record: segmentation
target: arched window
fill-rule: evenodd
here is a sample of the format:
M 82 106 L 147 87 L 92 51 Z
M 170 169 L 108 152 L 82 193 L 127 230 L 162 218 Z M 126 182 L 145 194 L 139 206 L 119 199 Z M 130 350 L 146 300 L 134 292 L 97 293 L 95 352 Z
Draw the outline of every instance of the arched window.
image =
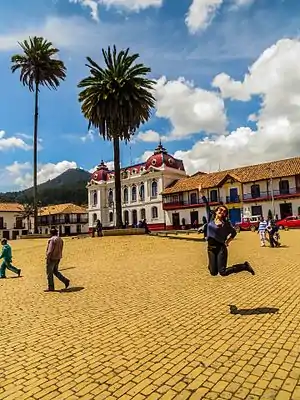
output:
M 109 221 L 110 223 L 113 222 L 114 217 L 113 212 L 110 212 L 109 215 Z
M 108 202 L 110 206 L 112 204 L 114 199 L 113 198 L 113 193 L 112 189 L 110 189 L 108 195 Z
M 129 188 L 125 187 L 123 192 L 124 202 L 124 203 L 128 203 L 128 189 Z
M 93 193 L 93 198 L 92 203 L 95 207 L 97 205 L 98 201 L 97 191 L 95 190 Z
M 152 217 L 152 219 L 154 219 L 158 218 L 158 211 L 157 207 L 152 207 L 151 211 Z
M 97 219 L 97 215 L 95 212 L 93 215 L 93 223 L 95 223 Z
M 129 214 L 128 210 L 125 210 L 124 213 L 124 221 L 125 225 L 128 225 L 129 223 Z
M 140 200 L 143 201 L 145 200 L 145 188 L 144 183 L 141 183 L 139 191 Z
M 146 211 L 143 207 L 140 211 L 140 216 L 141 220 L 146 219 Z
M 156 181 L 152 181 L 151 186 L 151 196 L 152 198 L 156 198 L 157 196 L 158 190 L 158 186 Z
M 131 194 L 131 200 L 132 202 L 136 202 L 137 200 L 137 189 L 135 185 L 133 187 L 132 185 Z

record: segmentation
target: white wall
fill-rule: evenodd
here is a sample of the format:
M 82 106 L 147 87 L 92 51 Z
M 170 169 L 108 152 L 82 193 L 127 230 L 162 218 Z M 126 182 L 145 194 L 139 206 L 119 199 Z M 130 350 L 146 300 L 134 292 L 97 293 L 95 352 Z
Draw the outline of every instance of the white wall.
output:
M 138 222 L 141 218 L 141 209 L 146 209 L 146 217 L 148 224 L 164 223 L 166 216 L 162 206 L 162 191 L 175 180 L 184 177 L 186 172 L 169 169 L 166 170 L 155 171 L 137 175 L 131 175 L 126 179 L 122 180 L 122 219 L 124 219 L 124 211 L 128 209 L 129 215 L 129 224 L 132 225 L 132 211 L 137 209 L 137 216 Z M 114 180 L 110 180 L 110 181 L 92 185 L 88 187 L 88 194 L 89 206 L 88 210 L 89 216 L 89 225 L 91 228 L 94 224 L 94 220 L 93 215 L 96 214 L 98 219 L 100 219 L 104 227 L 112 227 L 116 224 L 115 205 L 109 205 L 108 198 L 110 188 L 113 192 L 114 203 L 115 201 L 115 195 Z M 151 198 L 151 185 L 154 179 L 157 183 L 157 198 Z M 131 201 L 131 191 L 134 184 L 137 188 L 137 196 L 136 201 Z M 139 194 L 139 190 L 141 183 L 144 183 L 145 195 L 144 201 L 141 200 Z M 157 207 L 158 214 L 158 218 L 152 218 L 152 207 Z M 125 185 L 128 189 L 128 202 L 124 203 L 124 191 Z M 93 202 L 93 194 L 96 189 L 98 201 L 95 206 Z M 110 212 L 113 212 L 113 222 L 110 222 L 109 216 Z
M 182 209 L 174 210 L 170 210 L 166 211 L 166 225 L 170 227 L 173 223 L 172 214 L 174 214 L 179 213 L 179 217 L 180 225 L 182 224 L 182 220 L 184 217 L 186 225 L 189 225 L 195 221 L 191 221 L 191 212 L 196 211 L 198 212 L 198 224 L 201 224 L 203 216 L 207 217 L 206 211 L 205 207 L 198 207 L 196 208 Z
M 9 235 L 9 239 L 12 239 L 13 235 L 13 233 L 19 236 L 22 235 L 22 231 L 24 230 L 28 230 L 28 224 L 27 219 L 22 222 L 24 229 L 19 229 L 15 228 L 16 221 L 16 217 L 20 217 L 20 213 L 16 212 L 0 212 L 0 217 L 4 218 L 3 219 L 3 229 L 0 230 L 0 238 L 5 237 L 3 236 Z M 31 219 L 32 227 L 33 229 L 33 219 Z M 9 231 L 9 234 L 3 232 L 8 231 Z
M 300 207 L 300 198 L 296 199 L 284 199 L 276 200 L 274 201 L 275 215 L 278 214 L 279 218 L 281 217 L 280 208 L 280 204 L 289 203 L 293 204 L 292 205 L 292 211 L 293 215 L 298 215 L 298 207 Z M 264 217 L 267 218 L 268 212 L 270 210 L 271 210 L 273 215 L 273 210 L 272 201 L 266 201 L 264 202 L 250 202 L 244 203 L 243 210 L 244 214 L 250 211 L 250 215 L 251 213 L 251 207 L 257 205 L 263 206 L 262 207 L 262 212 Z
M 289 182 L 289 188 L 291 189 L 296 187 L 296 181 L 295 176 L 290 176 L 292 177 L 284 177 L 280 179 L 278 178 L 274 178 L 273 181 L 273 189 L 275 192 L 279 191 L 279 182 L 282 180 L 288 180 Z M 268 180 L 263 180 L 265 181 L 258 181 L 254 183 L 258 184 L 259 184 L 261 193 L 262 192 L 267 192 L 267 190 L 271 191 L 271 187 L 270 180 L 268 185 Z M 243 184 L 243 190 L 244 194 L 251 194 L 251 187 L 253 184 L 253 182 L 249 183 Z
M 78 234 L 83 233 L 88 233 L 89 231 L 89 224 L 79 224 L 80 223 L 76 224 L 61 224 L 62 228 L 62 233 L 65 234 L 65 226 L 70 226 L 71 235 L 72 234 L 77 234 L 77 230 L 77 225 L 80 225 L 81 227 L 81 232 L 79 233 Z M 50 227 L 48 226 L 40 226 L 39 229 L 41 234 L 49 234 L 50 232 Z M 59 225 L 56 225 L 56 227 L 59 231 Z

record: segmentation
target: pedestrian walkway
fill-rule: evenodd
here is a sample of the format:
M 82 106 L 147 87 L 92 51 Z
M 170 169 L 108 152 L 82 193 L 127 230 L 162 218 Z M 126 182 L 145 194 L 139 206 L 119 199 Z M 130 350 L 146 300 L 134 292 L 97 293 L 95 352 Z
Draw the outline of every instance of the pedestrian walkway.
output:
M 22 268 L 23 278 L 1 280 L 0 399 L 34 399 L 38 400 L 63 399 L 181 400 L 218 399 L 285 399 L 300 400 L 300 231 L 282 232 L 282 242 L 288 246 L 277 249 L 261 248 L 257 233 L 240 233 L 230 247 L 230 263 L 249 260 L 257 272 L 254 277 L 246 272 L 226 277 L 211 277 L 207 270 L 205 243 L 194 241 L 145 236 L 66 239 L 64 256 L 61 266 L 71 280 L 71 290 L 61 291 L 63 284 L 56 282 L 57 293 L 44 293 L 46 278 L 44 269 L 46 240 L 20 240 L 12 243 L 16 265 Z

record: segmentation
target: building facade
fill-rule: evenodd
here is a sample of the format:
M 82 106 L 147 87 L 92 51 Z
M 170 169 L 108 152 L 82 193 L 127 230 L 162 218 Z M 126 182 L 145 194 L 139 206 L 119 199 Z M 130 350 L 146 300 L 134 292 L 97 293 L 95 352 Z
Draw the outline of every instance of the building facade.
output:
M 165 229 L 167 214 L 163 208 L 162 193 L 171 183 L 180 179 L 186 176 L 184 168 L 183 162 L 172 157 L 160 143 L 153 153 L 146 162 L 134 165 L 121 169 L 122 201 L 123 223 L 128 226 L 136 226 L 141 220 L 146 219 L 150 229 L 155 230 Z M 113 228 L 116 222 L 115 207 L 115 195 L 114 172 L 108 170 L 107 166 L 102 162 L 93 173 L 90 181 L 87 186 L 88 192 L 88 202 L 89 224 L 90 230 L 94 226 L 97 219 L 101 221 L 104 228 Z
M 55 205 L 40 208 L 38 214 L 38 218 L 39 234 L 49 234 L 51 227 L 55 227 L 58 229 L 60 236 L 69 236 L 79 234 L 88 233 L 89 229 L 88 222 L 88 213 L 87 209 L 70 203 L 65 204 Z
M 31 222 L 24 218 L 23 211 L 24 213 L 24 209 L 22 205 L 17 203 L 0 203 L 0 239 L 5 238 L 9 240 L 15 239 L 19 236 L 27 234 L 30 229 L 30 224 Z
M 167 228 L 174 228 L 179 229 L 183 226 L 192 226 L 195 222 L 200 223 L 206 214 L 205 208 L 199 193 L 199 184 L 203 188 L 212 208 L 218 205 L 222 202 L 228 207 L 230 220 L 233 224 L 241 221 L 242 217 L 257 216 L 267 216 L 269 212 L 280 219 L 288 216 L 300 214 L 300 157 L 255 165 L 207 174 L 200 172 L 192 176 L 175 181 L 163 191 L 163 207 L 167 214 L 166 223 Z

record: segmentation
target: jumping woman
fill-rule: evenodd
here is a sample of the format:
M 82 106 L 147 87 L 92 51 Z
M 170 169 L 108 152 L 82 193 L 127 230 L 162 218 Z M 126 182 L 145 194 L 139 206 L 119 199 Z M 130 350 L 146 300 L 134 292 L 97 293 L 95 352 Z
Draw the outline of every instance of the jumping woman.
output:
M 209 263 L 208 268 L 211 275 L 215 276 L 219 274 L 222 276 L 226 276 L 235 273 L 246 271 L 254 275 L 255 273 L 248 261 L 241 264 L 236 264 L 228 268 L 227 269 L 228 252 L 227 248 L 236 235 L 236 231 L 228 219 L 228 209 L 223 204 L 219 206 L 212 212 L 207 199 L 205 196 L 200 184 L 199 191 L 206 206 L 207 217 L 208 221 L 207 230 L 208 254 L 208 261 Z

